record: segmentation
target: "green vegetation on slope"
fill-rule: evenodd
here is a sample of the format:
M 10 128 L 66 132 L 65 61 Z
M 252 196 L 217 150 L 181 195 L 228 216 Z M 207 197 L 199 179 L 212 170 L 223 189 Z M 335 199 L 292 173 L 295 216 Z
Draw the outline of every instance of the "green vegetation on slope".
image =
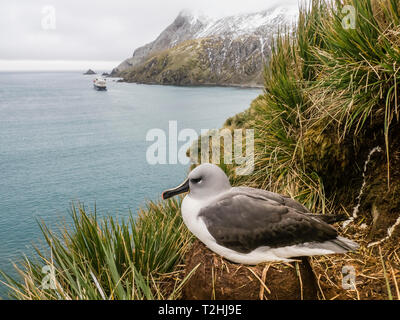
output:
M 177 85 L 236 85 L 261 86 L 262 82 L 262 61 L 261 52 L 257 47 L 259 40 L 257 37 L 246 37 L 242 39 L 236 39 L 232 41 L 216 37 L 217 38 L 206 38 L 190 40 L 184 42 L 173 48 L 154 55 L 138 66 L 123 72 L 119 75 L 129 82 Z M 250 49 L 243 50 L 249 46 Z
M 226 125 L 241 127 L 243 123 L 254 128 L 256 135 L 256 169 L 254 174 L 246 178 L 233 177 L 238 181 L 292 195 L 313 210 L 324 211 L 338 193 L 349 196 L 345 200 L 355 199 L 368 153 L 373 147 L 380 146 L 386 150 L 386 178 L 396 174 L 399 169 L 396 165 L 396 145 L 400 112 L 398 105 L 400 71 L 400 45 L 399 4 L 396 0 L 378 1 L 367 0 L 355 1 L 339 2 L 313 1 L 310 7 L 301 10 L 296 37 L 286 34 L 277 39 L 270 62 L 265 73 L 265 94 L 256 99 L 248 111 L 229 120 Z M 350 5 L 356 9 L 355 29 L 345 29 L 342 24 L 345 14 L 341 12 L 345 5 Z M 386 179 L 392 198 L 398 192 L 397 181 Z M 347 186 L 355 189 L 348 193 Z M 392 160 L 394 169 L 389 171 Z M 399 203 L 395 201 L 394 206 L 398 208 Z

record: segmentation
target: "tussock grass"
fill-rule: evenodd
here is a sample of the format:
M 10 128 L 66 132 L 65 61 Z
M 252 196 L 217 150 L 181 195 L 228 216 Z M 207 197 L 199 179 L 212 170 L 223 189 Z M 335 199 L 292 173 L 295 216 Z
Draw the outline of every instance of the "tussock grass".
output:
M 141 210 L 137 218 L 130 214 L 128 219 L 117 220 L 111 217 L 99 219 L 95 212 L 91 213 L 81 206 L 73 206 L 71 211 L 72 228 L 65 227 L 59 232 L 50 231 L 42 221 L 40 226 L 48 248 L 45 252 L 36 247 L 37 259 L 33 260 L 27 258 L 19 265 L 14 265 L 22 279 L 14 279 L 3 272 L 1 274 L 5 280 L 3 284 L 7 286 L 12 297 L 18 299 L 166 299 L 178 298 L 185 279 L 182 279 L 179 265 L 192 237 L 184 226 L 180 214 L 180 202 L 174 199 L 161 204 L 150 202 L 146 209 Z M 55 277 L 45 279 L 51 269 Z M 43 273 L 43 266 L 48 266 L 47 272 Z
M 243 122 L 253 127 L 256 133 L 255 150 L 255 171 L 253 175 L 243 178 L 234 177 L 233 169 L 231 173 L 233 180 L 291 195 L 315 211 L 326 211 L 332 201 L 333 191 L 327 199 L 326 186 L 331 190 L 342 181 L 354 162 L 355 153 L 361 151 L 369 135 L 378 135 L 383 131 L 388 163 L 388 177 L 390 177 L 389 163 L 390 157 L 389 143 L 391 125 L 399 120 L 400 112 L 398 102 L 400 74 L 400 58 L 399 35 L 400 8 L 397 0 L 374 1 L 370 0 L 323 1 L 314 0 L 301 8 L 295 34 L 283 33 L 276 39 L 269 64 L 265 70 L 265 93 L 254 101 L 249 111 L 235 117 L 229 122 L 241 127 Z M 355 29 L 345 29 L 342 24 L 346 14 L 341 12 L 346 5 L 351 5 L 355 10 Z

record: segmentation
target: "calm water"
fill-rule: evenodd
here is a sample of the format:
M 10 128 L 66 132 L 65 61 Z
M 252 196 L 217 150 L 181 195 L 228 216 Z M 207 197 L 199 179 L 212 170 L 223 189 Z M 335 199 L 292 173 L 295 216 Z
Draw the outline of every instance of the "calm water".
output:
M 128 84 L 109 81 L 107 92 L 98 92 L 92 89 L 91 77 L 72 72 L 65 73 L 0 73 L 0 269 L 12 272 L 10 261 L 21 257 L 22 252 L 28 255 L 32 254 L 31 244 L 42 238 L 36 219 L 42 219 L 51 227 L 63 221 L 70 222 L 68 210 L 72 201 L 80 201 L 90 208 L 96 204 L 98 213 L 124 216 L 144 205 L 146 199 L 158 200 L 162 190 L 177 184 L 186 176 L 187 165 L 149 165 L 146 161 L 146 150 L 152 143 L 145 140 L 147 131 L 154 128 L 167 129 L 169 120 L 178 120 L 178 129 L 193 128 L 200 134 L 200 129 L 221 127 L 226 118 L 246 109 L 261 90 L 251 89 L 219 88 L 189 88 Z M 0 288 L 0 294 L 4 294 L 4 288 Z

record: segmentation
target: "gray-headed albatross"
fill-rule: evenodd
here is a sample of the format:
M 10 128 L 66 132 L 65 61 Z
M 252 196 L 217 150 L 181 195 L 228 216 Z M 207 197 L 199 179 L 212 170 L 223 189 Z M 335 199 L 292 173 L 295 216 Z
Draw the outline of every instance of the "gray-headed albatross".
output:
M 264 190 L 246 187 L 231 187 L 228 177 L 218 166 L 211 164 L 202 164 L 191 171 L 187 179 L 180 186 L 163 192 L 162 199 L 167 199 L 181 193 L 188 192 L 182 203 L 181 209 L 184 222 L 190 231 L 211 250 L 223 257 L 233 262 L 251 265 L 255 265 L 259 263 L 277 261 L 290 262 L 296 257 L 342 253 L 358 249 L 358 244 L 346 238 L 339 236 L 336 229 L 328 224 L 341 218 L 331 215 L 321 215 L 313 214 L 301 204 L 289 197 Z

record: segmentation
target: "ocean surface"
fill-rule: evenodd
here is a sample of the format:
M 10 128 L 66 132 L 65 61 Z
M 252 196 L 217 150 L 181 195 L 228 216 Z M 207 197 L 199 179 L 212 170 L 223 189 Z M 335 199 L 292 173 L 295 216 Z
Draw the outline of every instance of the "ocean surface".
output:
M 188 165 L 177 164 L 149 165 L 146 159 L 146 151 L 153 142 L 146 141 L 146 135 L 149 130 L 156 128 L 164 129 L 168 137 L 169 121 L 177 121 L 178 131 L 187 128 L 194 129 L 199 135 L 201 129 L 220 128 L 227 118 L 248 108 L 252 100 L 262 92 L 258 89 L 225 88 L 219 87 L 181 87 L 131 84 L 108 80 L 108 92 L 96 92 L 92 86 L 93 76 L 85 76 L 78 72 L 18 72 L 14 73 L 0 73 L 0 269 L 14 275 L 11 261 L 18 261 L 23 255 L 32 256 L 33 252 L 32 244 L 43 243 L 37 222 L 40 218 L 51 228 L 70 221 L 69 211 L 72 202 L 80 202 L 92 210 L 96 204 L 98 215 L 128 216 L 129 212 L 145 206 L 146 200 L 158 200 L 163 190 L 177 185 L 186 177 Z M 5 288 L 0 283 L 0 296 L 4 296 Z

